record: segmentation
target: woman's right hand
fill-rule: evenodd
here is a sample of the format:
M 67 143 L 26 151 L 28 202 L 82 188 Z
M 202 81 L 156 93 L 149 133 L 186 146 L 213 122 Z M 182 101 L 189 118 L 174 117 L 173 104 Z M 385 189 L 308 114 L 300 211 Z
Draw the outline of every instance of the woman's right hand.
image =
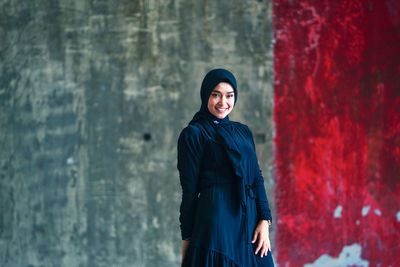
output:
M 187 249 L 189 245 L 190 240 L 189 242 L 189 240 L 183 240 L 182 243 L 182 254 L 181 265 L 183 264 L 183 260 Z

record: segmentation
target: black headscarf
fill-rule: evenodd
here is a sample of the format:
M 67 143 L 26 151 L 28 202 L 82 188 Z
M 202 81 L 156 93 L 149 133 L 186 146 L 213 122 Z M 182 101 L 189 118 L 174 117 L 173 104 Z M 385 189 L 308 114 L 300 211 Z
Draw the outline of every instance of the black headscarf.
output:
M 248 242 L 251 242 L 252 232 L 255 229 L 249 229 L 248 219 L 251 212 L 247 207 L 248 200 L 260 196 L 260 200 L 256 203 L 260 218 L 265 218 L 270 220 L 270 214 L 266 197 L 263 183 L 253 181 L 257 175 L 259 181 L 260 171 L 257 162 L 257 158 L 254 151 L 248 149 L 249 143 L 254 143 L 252 139 L 251 133 L 247 126 L 237 122 L 230 121 L 228 116 L 222 119 L 215 117 L 208 109 L 208 100 L 211 93 L 218 84 L 222 82 L 227 82 L 233 87 L 235 95 L 235 105 L 238 97 L 236 80 L 232 73 L 224 69 L 214 69 L 207 73 L 202 83 L 200 95 L 202 103 L 200 109 L 194 116 L 189 124 L 196 125 L 204 135 L 212 138 L 224 147 L 228 158 L 232 165 L 232 171 L 235 176 L 238 195 L 239 205 L 243 207 L 242 211 L 246 217 L 244 227 L 247 236 Z
M 228 114 L 224 119 L 219 119 L 209 112 L 208 107 L 208 100 L 211 93 L 218 84 L 222 82 L 226 82 L 232 85 L 235 95 L 235 104 L 238 96 L 236 80 L 234 76 L 230 71 L 223 69 L 214 69 L 207 73 L 203 80 L 200 93 L 202 102 L 200 110 L 193 117 L 189 124 L 199 123 L 209 132 L 215 131 L 217 134 L 228 153 L 227 154 L 232 164 L 234 172 L 238 178 L 238 188 L 242 206 L 245 205 L 245 180 L 244 182 L 245 173 L 244 168 L 242 168 L 241 160 L 242 158 L 239 146 L 235 137 L 235 133 L 233 129 L 235 127 L 233 122 L 229 120 Z
M 202 119 L 207 119 L 215 121 L 219 123 L 226 123 L 230 120 L 228 114 L 224 119 L 219 119 L 209 112 L 208 107 L 208 101 L 211 93 L 214 89 L 219 83 L 224 82 L 229 83 L 233 87 L 234 91 L 234 96 L 235 98 L 234 103 L 236 103 L 238 95 L 237 92 L 237 87 L 236 80 L 234 76 L 230 71 L 223 69 L 213 69 L 207 73 L 203 80 L 201 87 L 200 96 L 202 101 L 200 110 L 196 113 L 190 123 L 193 123 Z

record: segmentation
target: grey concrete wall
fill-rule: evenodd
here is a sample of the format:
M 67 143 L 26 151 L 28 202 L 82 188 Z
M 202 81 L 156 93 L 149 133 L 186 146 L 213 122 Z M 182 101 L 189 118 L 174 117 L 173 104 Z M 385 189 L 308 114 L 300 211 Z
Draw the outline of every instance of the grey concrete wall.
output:
M 269 0 L 178 1 L 115 1 L 85 0 L 43 1 L 1 0 L 0 5 L 0 242 L 0 266 L 177 266 L 180 260 L 180 236 L 178 220 L 178 210 L 181 196 L 176 165 L 176 142 L 180 131 L 188 122 L 200 106 L 199 88 L 203 77 L 208 70 L 215 67 L 224 67 L 233 71 L 238 78 L 239 100 L 231 118 L 248 124 L 256 135 L 258 153 L 268 189 L 272 189 L 272 101 L 271 4 Z

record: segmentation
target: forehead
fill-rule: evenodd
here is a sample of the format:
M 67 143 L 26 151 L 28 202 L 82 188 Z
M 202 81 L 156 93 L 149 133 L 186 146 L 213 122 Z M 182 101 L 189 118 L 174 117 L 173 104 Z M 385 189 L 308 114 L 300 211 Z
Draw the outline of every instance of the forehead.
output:
M 212 90 L 215 91 L 222 93 L 234 93 L 234 89 L 233 89 L 232 85 L 226 82 L 222 82 L 220 83 Z

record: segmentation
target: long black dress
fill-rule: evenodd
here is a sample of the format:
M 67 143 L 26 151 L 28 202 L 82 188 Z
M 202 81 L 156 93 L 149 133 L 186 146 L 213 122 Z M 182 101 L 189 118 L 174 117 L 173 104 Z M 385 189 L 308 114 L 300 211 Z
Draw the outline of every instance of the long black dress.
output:
M 260 220 L 271 220 L 271 215 L 264 187 L 263 178 L 257 160 L 253 138 L 250 130 L 247 126 L 237 122 L 230 121 L 228 117 L 222 119 L 218 119 L 203 109 L 198 113 L 187 127 L 183 129 L 178 140 L 178 167 L 182 189 L 182 201 L 180 209 L 180 216 L 182 239 L 190 238 L 190 243 L 184 259 L 183 266 L 274 266 L 270 251 L 264 258 L 254 254 L 256 244 L 251 243 L 252 236 L 255 228 Z
M 234 105 L 238 99 L 236 79 L 232 73 L 224 69 L 214 69 L 207 73 L 202 83 L 200 94 L 202 103 L 201 107 L 187 127 L 182 130 L 178 140 L 178 167 L 182 189 L 182 201 L 180 209 L 180 216 L 182 239 L 191 239 L 184 259 L 183 266 L 242 266 L 246 267 L 257 266 L 274 266 L 270 251 L 264 258 L 254 254 L 255 245 L 251 241 L 254 230 L 260 220 L 271 220 L 271 216 L 260 170 L 258 165 L 253 138 L 250 129 L 241 123 L 230 121 L 228 116 L 220 120 L 210 113 L 207 105 L 211 93 L 218 84 L 222 82 L 229 83 L 234 90 Z

